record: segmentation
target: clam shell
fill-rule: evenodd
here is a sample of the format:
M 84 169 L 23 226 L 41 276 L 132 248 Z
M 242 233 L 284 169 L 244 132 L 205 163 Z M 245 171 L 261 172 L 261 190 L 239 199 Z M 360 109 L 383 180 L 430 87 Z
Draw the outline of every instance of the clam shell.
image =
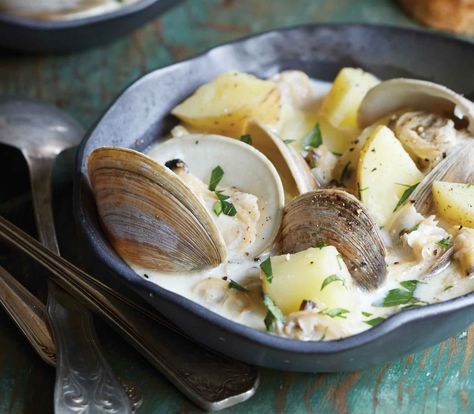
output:
M 260 216 L 257 226 L 257 238 L 247 250 L 250 255 L 256 256 L 272 246 L 280 227 L 284 204 L 284 194 L 282 182 L 274 166 L 260 151 L 256 150 L 253 146 L 232 138 L 216 135 L 191 134 L 186 136 L 173 138 L 153 148 L 148 154 L 152 158 L 163 165 L 168 161 L 174 159 L 184 160 L 189 169 L 189 173 L 195 176 L 205 183 L 209 182 L 212 170 L 219 165 L 224 171 L 224 175 L 218 187 L 235 187 L 241 191 L 255 195 L 258 199 L 258 204 Z
M 311 192 L 301 195 L 287 205 L 284 212 L 281 233 L 281 247 L 282 253 L 295 253 L 322 243 L 336 247 L 341 254 L 355 282 L 365 289 L 373 289 L 379 286 L 385 279 L 386 274 L 385 249 L 376 224 L 364 206 L 353 196 L 345 191 L 334 189 L 326 189 Z
M 315 190 L 319 187 L 309 167 L 304 159 L 296 149 L 286 143 L 268 128 L 256 121 L 249 121 L 246 132 L 252 136 L 252 145 L 266 156 L 270 160 L 277 170 L 282 180 L 287 197 L 292 199 L 300 194 Z
M 434 181 L 442 181 L 462 183 L 470 183 L 474 184 L 474 165 L 472 161 L 474 158 L 474 143 L 469 142 L 459 146 L 449 153 L 447 157 L 433 168 L 433 169 L 420 183 L 410 197 L 410 201 L 414 204 L 415 209 L 421 214 L 425 216 L 433 214 L 435 209 L 432 191 L 432 185 Z M 428 270 L 426 274 L 431 276 L 443 270 L 449 263 L 454 251 L 453 245 L 442 253 Z
M 122 258 L 128 262 L 145 268 L 159 270 L 165 272 L 186 272 L 203 270 L 217 266 L 225 260 L 227 253 L 223 239 L 212 218 L 200 201 L 173 172 L 140 153 L 129 149 L 105 147 L 94 150 L 88 159 L 88 172 L 102 225 L 112 245 Z
M 410 198 L 418 212 L 424 215 L 428 215 L 433 213 L 434 208 L 432 192 L 432 183 L 435 181 L 444 181 L 462 183 L 474 183 L 474 142 L 468 142 L 453 149 L 446 158 L 436 165 L 430 173 L 426 175 L 412 194 Z
M 450 117 L 454 114 L 457 117 L 466 119 L 468 123 L 468 131 L 474 135 L 474 104 L 467 99 L 446 87 L 431 82 L 413 79 L 398 78 L 385 81 L 376 86 L 369 91 L 361 103 L 358 114 L 359 125 L 363 128 L 372 124 L 383 117 L 392 114 L 401 109 L 411 109 L 437 113 Z

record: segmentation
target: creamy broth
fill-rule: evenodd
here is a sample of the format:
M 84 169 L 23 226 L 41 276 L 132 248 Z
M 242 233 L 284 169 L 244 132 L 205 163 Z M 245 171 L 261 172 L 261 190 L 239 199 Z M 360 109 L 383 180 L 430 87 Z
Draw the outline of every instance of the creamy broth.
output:
M 474 291 L 474 279 L 461 274 L 457 265 L 452 261 L 443 269 L 432 276 L 425 277 L 432 259 L 417 256 L 416 250 L 417 242 L 416 237 L 425 237 L 420 230 L 413 230 L 403 243 L 390 233 L 390 229 L 383 228 L 381 233 L 387 249 L 386 261 L 387 267 L 386 281 L 377 289 L 369 292 L 352 283 L 348 287 L 354 300 L 349 313 L 343 318 L 326 318 L 322 323 L 324 330 L 317 330 L 313 332 L 292 332 L 281 325 L 277 330 L 278 334 L 304 340 L 331 340 L 355 334 L 371 328 L 371 324 L 366 322 L 378 318 L 385 318 L 402 310 L 401 306 L 380 306 L 380 302 L 386 297 L 389 291 L 401 288 L 400 282 L 417 280 L 421 282 L 416 287 L 416 306 L 443 301 Z M 257 257 L 230 253 L 228 261 L 216 268 L 202 272 L 185 274 L 163 273 L 153 269 L 144 269 L 131 264 L 132 268 L 140 275 L 148 280 L 204 306 L 217 313 L 236 322 L 264 331 L 265 327 L 264 320 L 267 309 L 262 305 L 261 276 L 259 265 L 267 256 L 279 253 L 275 250 L 265 252 Z M 309 95 L 301 96 L 301 108 L 308 112 L 317 111 L 323 98 L 331 88 L 331 82 L 312 80 L 313 92 Z M 427 232 L 434 231 L 436 241 L 442 238 L 439 234 L 453 237 L 459 228 L 445 222 L 438 223 L 430 221 L 424 216 Z M 248 288 L 248 293 L 244 293 L 228 288 L 230 279 Z M 156 159 L 160 149 L 160 143 L 150 149 L 148 156 Z M 174 131 L 175 137 L 187 132 L 179 128 Z M 301 150 L 300 144 L 295 142 L 295 147 Z M 202 177 L 205 185 L 208 177 Z M 436 243 L 432 243 L 432 249 L 436 249 Z M 411 214 L 406 206 L 406 215 Z M 300 325 L 306 323 L 299 319 Z M 396 222 L 391 226 L 396 229 Z

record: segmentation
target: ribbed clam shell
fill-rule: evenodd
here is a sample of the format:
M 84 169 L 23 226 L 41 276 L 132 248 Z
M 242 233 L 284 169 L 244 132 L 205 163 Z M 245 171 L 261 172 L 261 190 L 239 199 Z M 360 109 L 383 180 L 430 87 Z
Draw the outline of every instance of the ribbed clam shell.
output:
M 286 206 L 283 218 L 280 243 L 282 253 L 295 253 L 318 245 L 322 243 L 336 247 L 342 256 L 353 278 L 357 284 L 366 289 L 373 289 L 379 286 L 385 279 L 386 274 L 385 249 L 376 224 L 364 206 L 353 196 L 345 191 L 333 189 L 326 189 L 306 193 L 296 198 Z
M 167 272 L 178 272 L 197 271 L 214 267 L 222 263 L 226 257 L 226 247 L 221 235 L 212 218 L 201 202 L 173 172 L 144 155 L 132 150 L 121 148 L 102 147 L 95 150 L 90 156 L 88 162 L 88 171 L 102 225 L 111 243 L 120 256 L 129 262 L 142 267 Z
M 431 82 L 413 79 L 398 78 L 385 81 L 376 86 L 369 91 L 363 100 L 360 106 L 358 116 L 359 125 L 363 128 L 372 124 L 383 117 L 394 113 L 402 109 L 407 109 L 422 110 L 436 113 L 450 117 L 454 114 L 462 114 L 469 124 L 468 131 L 474 135 L 474 103 L 446 87 Z

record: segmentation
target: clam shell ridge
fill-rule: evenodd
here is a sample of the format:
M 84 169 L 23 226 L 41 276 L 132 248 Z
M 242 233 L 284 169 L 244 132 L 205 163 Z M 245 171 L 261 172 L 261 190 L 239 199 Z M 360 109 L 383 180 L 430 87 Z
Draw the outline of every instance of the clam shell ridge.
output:
M 461 113 L 468 122 L 468 131 L 474 135 L 474 103 L 446 87 L 435 83 L 413 79 L 398 78 L 385 81 L 376 86 L 369 91 L 361 103 L 358 114 L 359 124 L 362 128 L 372 124 L 383 117 L 392 114 L 401 109 L 410 109 L 423 110 L 440 114 L 450 116 L 454 113 Z
M 149 269 L 155 269 L 165 272 L 182 272 L 197 271 L 217 266 L 225 260 L 227 254 L 225 244 L 219 231 L 203 204 L 199 200 L 174 173 L 139 152 L 122 148 L 103 147 L 92 151 L 88 161 L 88 172 L 101 222 L 111 244 L 121 257 L 128 262 Z
M 355 282 L 360 286 L 366 289 L 376 289 L 386 278 L 385 248 L 378 231 L 378 227 L 365 208 L 355 197 L 344 191 L 332 189 L 330 190 L 318 190 L 300 195 L 286 206 L 284 213 L 281 231 L 280 246 L 283 254 L 288 253 L 295 253 L 318 245 L 322 243 L 336 247 L 341 254 Z

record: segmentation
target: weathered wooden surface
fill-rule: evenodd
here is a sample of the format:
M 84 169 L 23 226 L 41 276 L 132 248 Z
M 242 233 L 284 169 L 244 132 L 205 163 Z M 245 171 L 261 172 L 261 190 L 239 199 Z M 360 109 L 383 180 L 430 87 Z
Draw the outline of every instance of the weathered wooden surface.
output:
M 86 127 L 91 127 L 100 113 L 125 86 L 145 72 L 197 53 L 222 42 L 260 31 L 303 23 L 327 21 L 351 21 L 385 23 L 409 26 L 416 26 L 397 9 L 395 2 L 387 0 L 239 0 L 189 0 L 161 18 L 149 24 L 131 36 L 106 47 L 75 54 L 60 56 L 29 56 L 0 51 L 0 93 L 38 98 L 54 103 L 68 112 Z M 357 413 L 450 413 L 474 411 L 474 364 L 472 357 L 474 342 L 474 327 L 461 334 L 427 350 L 367 371 L 335 375 L 304 375 L 263 370 L 260 388 L 255 398 L 227 412 L 264 413 L 278 412 Z M 36 356 L 4 312 L 0 309 L 0 413 L 52 413 L 52 390 L 54 372 Z M 197 410 L 139 355 L 98 320 L 97 325 L 104 348 L 115 370 L 123 377 L 134 381 L 144 393 L 144 403 L 139 413 L 182 413 Z M 25 169 L 18 154 L 0 146 L 0 211 L 26 229 L 33 230 L 33 219 L 28 207 L 31 201 L 25 194 L 28 184 Z M 43 272 L 16 254 L 14 261 L 12 251 L 0 244 L 0 261 L 33 290 L 44 295 Z M 55 179 L 66 182 L 57 195 L 62 200 L 58 208 L 67 213 L 71 206 L 68 197 L 67 170 L 59 165 Z

